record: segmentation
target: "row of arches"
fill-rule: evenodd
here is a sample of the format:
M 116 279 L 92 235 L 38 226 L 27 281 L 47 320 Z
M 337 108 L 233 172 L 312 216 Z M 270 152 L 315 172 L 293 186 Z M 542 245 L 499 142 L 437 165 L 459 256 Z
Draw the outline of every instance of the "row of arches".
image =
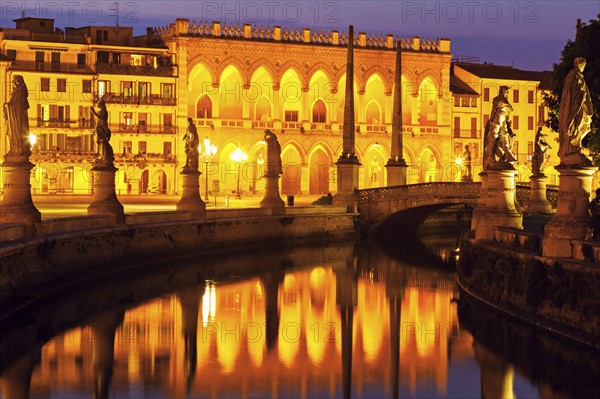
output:
M 316 70 L 308 79 L 298 70 L 291 66 L 276 79 L 266 67 L 257 67 L 247 81 L 236 65 L 229 65 L 223 69 L 217 80 L 209 67 L 203 64 L 198 64 L 191 69 L 188 80 L 188 94 L 189 114 L 202 119 L 210 118 L 266 120 L 276 119 L 289 122 L 308 121 L 318 123 L 343 122 L 346 76 L 344 72 L 335 81 L 322 69 Z M 403 121 L 404 125 L 436 126 L 438 118 L 440 97 L 439 82 L 430 73 L 417 82 L 402 75 Z M 355 120 L 360 123 L 375 124 L 388 124 L 392 122 L 393 100 L 393 86 L 378 72 L 373 72 L 365 81 L 364 87 L 354 82 L 355 106 Z

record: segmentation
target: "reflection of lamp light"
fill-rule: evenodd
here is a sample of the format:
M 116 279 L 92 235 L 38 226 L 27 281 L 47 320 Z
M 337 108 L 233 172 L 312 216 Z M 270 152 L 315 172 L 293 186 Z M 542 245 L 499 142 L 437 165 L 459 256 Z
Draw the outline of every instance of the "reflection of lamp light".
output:
M 247 160 L 248 156 L 242 149 L 238 147 L 232 154 L 231 152 L 230 159 L 235 162 L 236 162 L 237 170 L 237 189 L 236 198 L 241 198 L 240 185 L 240 162 L 244 162 Z
M 202 318 L 203 326 L 207 325 L 209 321 L 213 321 L 215 317 L 216 309 L 216 290 L 214 282 L 206 280 L 205 292 L 202 298 Z
M 36 143 L 37 141 L 37 136 L 35 134 L 31 133 L 29 135 L 29 142 L 32 148 Z
M 209 200 L 208 193 L 208 165 L 209 159 L 212 159 L 215 155 L 217 151 L 216 145 L 212 144 L 207 136 L 204 140 L 204 151 L 202 151 L 202 145 L 200 144 L 198 145 L 198 149 L 200 156 L 205 158 L 205 174 L 206 172 L 205 181 L 205 200 L 207 201 Z

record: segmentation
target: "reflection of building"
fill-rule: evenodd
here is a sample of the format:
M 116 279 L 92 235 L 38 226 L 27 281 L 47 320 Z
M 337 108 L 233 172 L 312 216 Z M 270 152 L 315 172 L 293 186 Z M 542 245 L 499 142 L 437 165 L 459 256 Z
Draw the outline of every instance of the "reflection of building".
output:
M 313 397 L 342 392 L 342 309 L 351 309 L 352 395 L 359 396 L 366 391 L 389 389 L 392 358 L 389 290 L 394 284 L 379 282 L 377 272 L 364 272 L 358 276 L 343 263 L 288 273 L 282 279 L 263 277 L 231 284 L 208 284 L 206 289 L 190 290 L 140 306 L 125 313 L 124 320 L 115 337 L 114 367 L 111 392 L 145 388 L 169 397 L 185 397 L 188 387 L 191 396 L 245 396 L 251 391 L 259 396 L 282 395 Z M 400 359 L 398 375 L 400 386 L 414 390 L 433 384 L 440 393 L 444 393 L 448 382 L 449 352 L 454 357 L 473 354 L 454 350 L 451 346 L 462 348 L 470 337 L 462 332 L 449 340 L 450 329 L 458 326 L 454 307 L 451 303 L 452 285 L 450 278 L 414 269 L 407 269 L 404 292 L 393 292 L 401 298 L 399 353 Z M 60 389 L 88 392 L 93 390 L 92 365 L 93 328 L 71 330 L 43 346 L 41 361 L 32 378 L 32 395 L 55 392 Z M 266 323 L 275 316 L 269 314 L 268 295 L 277 294 L 278 338 L 271 349 L 267 349 Z M 188 357 L 195 352 L 196 362 Z M 212 318 L 204 318 L 208 310 Z M 195 339 L 190 335 L 196 329 Z

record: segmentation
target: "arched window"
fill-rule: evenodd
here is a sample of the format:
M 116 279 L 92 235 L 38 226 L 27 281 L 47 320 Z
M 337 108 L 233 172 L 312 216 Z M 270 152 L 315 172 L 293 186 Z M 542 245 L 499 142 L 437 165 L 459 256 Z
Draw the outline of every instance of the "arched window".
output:
M 207 119 L 212 118 L 212 102 L 210 98 L 208 95 L 204 95 L 198 102 L 197 109 L 197 118 L 202 119 Z
M 315 123 L 325 123 L 326 121 L 326 107 L 323 101 L 319 100 L 314 104 L 313 111 L 312 122 Z

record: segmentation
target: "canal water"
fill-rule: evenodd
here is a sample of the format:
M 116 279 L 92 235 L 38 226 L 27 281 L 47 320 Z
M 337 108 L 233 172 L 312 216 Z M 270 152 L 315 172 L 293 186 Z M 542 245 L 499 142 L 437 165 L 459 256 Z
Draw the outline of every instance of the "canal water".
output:
M 391 238 L 374 243 L 369 241 L 340 243 L 309 247 L 265 248 L 223 255 L 173 255 L 128 265 L 132 271 L 97 279 L 57 292 L 20 310 L 0 324 L 0 379 L 3 398 L 24 397 L 28 389 L 30 398 L 236 398 L 329 398 L 346 397 L 369 398 L 406 397 L 418 398 L 539 397 L 580 398 L 597 394 L 598 361 L 585 350 L 543 336 L 460 297 L 455 268 L 459 231 Z

